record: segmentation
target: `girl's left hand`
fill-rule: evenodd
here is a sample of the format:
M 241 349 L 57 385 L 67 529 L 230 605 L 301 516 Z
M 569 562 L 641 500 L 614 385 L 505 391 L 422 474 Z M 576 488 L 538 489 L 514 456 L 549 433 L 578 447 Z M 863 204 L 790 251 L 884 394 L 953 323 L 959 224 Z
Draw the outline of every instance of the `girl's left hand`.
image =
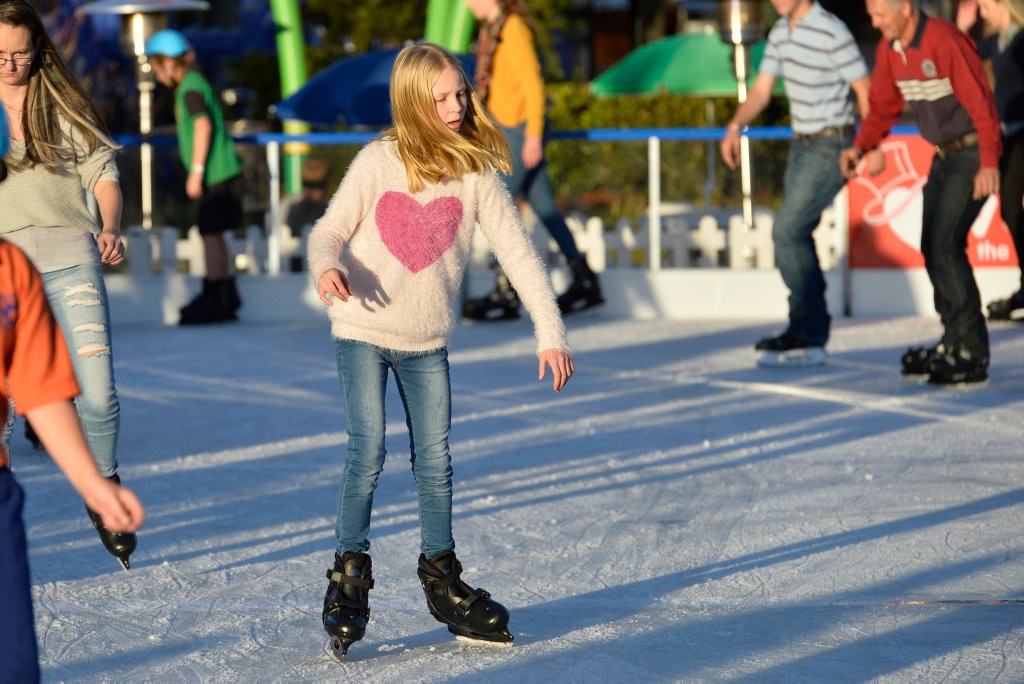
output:
M 554 349 L 548 349 L 540 353 L 539 358 L 539 379 L 544 380 L 547 365 L 551 367 L 553 378 L 553 389 L 557 392 L 561 390 L 568 382 L 574 372 L 574 365 L 570 354 L 564 350 Z
M 124 245 L 119 231 L 114 230 L 101 232 L 97 239 L 97 245 L 100 255 L 102 263 L 110 265 L 117 265 L 124 261 Z

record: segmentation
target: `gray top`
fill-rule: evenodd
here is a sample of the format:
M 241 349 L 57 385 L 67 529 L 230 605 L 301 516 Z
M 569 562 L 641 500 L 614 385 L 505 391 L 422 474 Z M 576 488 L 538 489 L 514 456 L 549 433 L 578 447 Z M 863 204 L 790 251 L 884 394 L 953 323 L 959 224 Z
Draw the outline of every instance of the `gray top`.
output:
M 68 164 L 57 173 L 52 173 L 41 165 L 9 174 L 0 187 L 0 235 L 21 248 L 30 258 L 38 270 L 44 273 L 80 265 L 99 264 L 96 238 L 101 228 L 87 201 L 87 195 L 99 181 L 120 181 L 113 149 L 101 144 L 89 155 L 81 148 L 76 162 Z M 21 159 L 25 152 L 24 142 L 12 139 L 8 159 Z M 69 126 L 65 135 L 73 139 Z

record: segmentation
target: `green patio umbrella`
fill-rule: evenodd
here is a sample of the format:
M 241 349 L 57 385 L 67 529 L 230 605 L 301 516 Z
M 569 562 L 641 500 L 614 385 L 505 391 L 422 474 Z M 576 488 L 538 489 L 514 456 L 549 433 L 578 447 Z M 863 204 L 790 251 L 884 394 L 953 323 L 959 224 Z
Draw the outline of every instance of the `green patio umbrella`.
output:
M 737 84 L 733 67 L 733 47 L 722 42 L 717 31 L 678 34 L 646 44 L 627 54 L 624 58 L 607 69 L 590 83 L 591 91 L 598 96 L 609 96 L 639 94 L 655 94 L 662 91 L 670 93 L 703 96 L 737 96 Z M 752 67 L 751 74 L 755 76 L 764 51 L 765 42 L 761 41 L 750 47 Z M 783 93 L 780 79 L 776 89 L 777 93 Z

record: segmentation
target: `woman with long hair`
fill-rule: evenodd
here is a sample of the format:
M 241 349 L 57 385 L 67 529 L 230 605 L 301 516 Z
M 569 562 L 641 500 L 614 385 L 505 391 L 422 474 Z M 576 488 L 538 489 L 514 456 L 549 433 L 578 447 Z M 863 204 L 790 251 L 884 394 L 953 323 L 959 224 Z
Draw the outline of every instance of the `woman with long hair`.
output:
M 114 382 L 109 306 L 100 264 L 117 265 L 125 259 L 120 230 L 122 199 L 115 156 L 117 147 L 104 127 L 100 113 L 61 58 L 35 9 L 26 0 L 0 0 L 0 100 L 10 121 L 10 148 L 5 158 L 9 175 L 0 188 L 0 236 L 21 248 L 42 274 L 44 290 L 67 342 L 82 394 L 74 401 L 92 453 L 103 475 L 118 482 L 116 450 L 120 424 L 120 409 Z M 135 533 L 112 533 L 105 528 L 100 516 L 88 511 L 105 547 L 128 569 L 128 556 L 136 547 Z M 100 216 L 99 226 L 86 200 L 89 192 L 95 197 Z M 8 442 L 12 426 L 12 412 L 3 431 Z

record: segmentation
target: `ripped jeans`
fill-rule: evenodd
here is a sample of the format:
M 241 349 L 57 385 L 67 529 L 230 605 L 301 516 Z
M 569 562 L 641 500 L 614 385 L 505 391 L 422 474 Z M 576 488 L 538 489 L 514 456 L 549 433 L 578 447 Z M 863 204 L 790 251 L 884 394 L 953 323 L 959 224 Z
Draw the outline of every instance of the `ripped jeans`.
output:
M 120 420 L 120 409 L 114 382 L 111 344 L 109 304 L 101 270 L 99 264 L 77 266 L 42 274 L 42 282 L 55 318 L 63 333 L 81 393 L 74 401 L 90 449 L 102 475 L 111 476 L 118 470 L 115 454 Z M 3 431 L 3 442 L 9 444 L 14 419 L 12 410 Z

